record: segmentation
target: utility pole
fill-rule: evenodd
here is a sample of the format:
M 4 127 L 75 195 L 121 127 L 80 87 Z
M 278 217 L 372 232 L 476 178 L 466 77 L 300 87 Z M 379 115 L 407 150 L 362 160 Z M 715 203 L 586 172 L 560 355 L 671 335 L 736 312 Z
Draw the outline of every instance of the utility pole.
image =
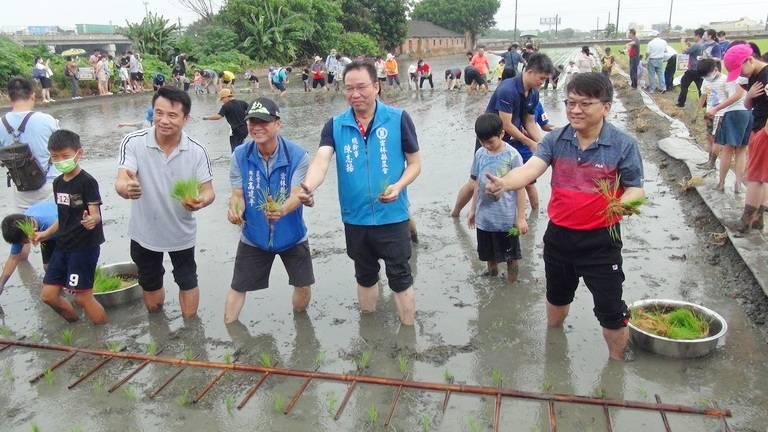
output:
M 606 39 L 611 37 L 611 33 L 610 35 L 608 31 L 608 25 L 611 24 L 611 12 L 609 9 L 608 16 L 606 27 Z
M 555 37 L 557 36 L 558 30 L 559 19 L 559 14 L 556 14 L 555 19 Z
M 620 12 L 621 0 L 618 0 L 617 12 L 616 17 L 616 30 L 617 36 L 619 33 L 619 22 Z
M 672 28 L 671 21 L 672 23 L 672 15 L 674 0 L 670 0 L 670 7 L 669 14 L 668 27 L 667 31 L 670 32 Z
M 600 29 L 599 24 L 599 16 L 597 17 L 596 30 L 595 39 L 598 39 L 599 37 L 599 33 Z
M 517 34 L 518 30 L 517 26 L 518 20 L 518 0 L 515 0 L 515 9 L 514 28 L 513 36 L 514 41 L 517 41 Z

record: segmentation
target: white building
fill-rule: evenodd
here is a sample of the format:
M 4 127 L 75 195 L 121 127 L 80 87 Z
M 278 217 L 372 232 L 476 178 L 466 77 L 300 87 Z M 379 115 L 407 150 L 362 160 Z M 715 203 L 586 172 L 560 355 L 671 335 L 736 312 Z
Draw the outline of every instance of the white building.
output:
M 743 17 L 737 20 L 711 22 L 705 27 L 714 29 L 718 31 L 723 31 L 727 33 L 736 32 L 764 31 L 765 27 L 764 23 L 760 22 L 748 17 Z

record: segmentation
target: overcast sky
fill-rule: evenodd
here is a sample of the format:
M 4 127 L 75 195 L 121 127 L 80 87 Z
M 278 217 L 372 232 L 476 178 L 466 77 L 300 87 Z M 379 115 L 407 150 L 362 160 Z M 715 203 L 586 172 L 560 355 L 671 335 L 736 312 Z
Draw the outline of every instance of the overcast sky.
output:
M 6 7 L 0 15 L 0 26 L 56 25 L 71 26 L 79 23 L 106 24 L 110 23 L 124 25 L 126 19 L 132 22 L 140 21 L 144 14 L 144 0 L 100 0 L 96 2 L 89 0 L 3 0 L 3 3 L 12 3 L 13 7 Z M 547 29 L 539 25 L 539 18 L 557 15 L 561 16 L 561 28 L 570 27 L 585 30 L 595 29 L 599 17 L 600 28 L 604 28 L 610 11 L 611 23 L 616 21 L 617 0 L 589 0 L 585 1 L 561 0 L 518 0 L 518 28 L 522 30 Z M 672 20 L 673 26 L 679 24 L 688 29 L 709 22 L 736 19 L 746 15 L 758 21 L 765 20 L 768 13 L 768 0 L 674 0 Z M 650 24 L 667 21 L 669 12 L 670 0 L 623 0 L 620 14 L 620 27 L 623 31 L 629 23 L 641 23 L 650 29 Z M 149 10 L 161 13 L 167 18 L 175 20 L 180 18 L 184 25 L 195 20 L 195 15 L 181 6 L 177 0 L 146 0 Z M 514 12 L 515 0 L 502 0 L 502 6 L 496 17 L 498 28 L 511 30 L 514 26 Z M 214 0 L 214 3 L 221 4 L 221 0 Z

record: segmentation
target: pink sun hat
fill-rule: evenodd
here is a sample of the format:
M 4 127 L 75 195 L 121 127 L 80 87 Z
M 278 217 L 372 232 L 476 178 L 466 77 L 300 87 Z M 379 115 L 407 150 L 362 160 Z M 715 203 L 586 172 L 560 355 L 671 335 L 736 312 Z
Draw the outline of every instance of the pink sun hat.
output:
M 751 58 L 753 54 L 753 51 L 750 45 L 746 44 L 742 44 L 733 46 L 727 50 L 723 58 L 724 67 L 728 70 L 727 80 L 725 81 L 730 82 L 736 80 L 740 75 L 741 71 L 741 67 L 747 59 Z

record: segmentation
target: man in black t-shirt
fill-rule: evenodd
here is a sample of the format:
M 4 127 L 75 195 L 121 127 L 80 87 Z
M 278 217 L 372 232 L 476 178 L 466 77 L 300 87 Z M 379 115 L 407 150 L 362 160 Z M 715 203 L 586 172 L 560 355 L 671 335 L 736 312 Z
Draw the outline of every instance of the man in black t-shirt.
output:
M 249 104 L 245 101 L 234 99 L 231 89 L 225 88 L 219 92 L 219 99 L 223 104 L 218 113 L 203 117 L 203 120 L 218 120 L 225 117 L 231 128 L 230 143 L 232 153 L 236 147 L 241 144 L 248 135 L 248 129 L 245 121 L 245 117 L 249 109 Z
M 48 145 L 52 161 L 61 175 L 54 180 L 53 186 L 54 198 L 57 205 L 58 221 L 44 231 L 36 233 L 33 240 L 35 244 L 46 241 L 56 234 L 56 246 L 45 273 L 41 295 L 42 300 L 68 321 L 73 322 L 78 320 L 78 315 L 68 300 L 61 295 L 62 288 L 74 294 L 75 302 L 83 308 L 86 315 L 94 324 L 103 324 L 107 322 L 106 312 L 93 295 L 95 270 L 100 254 L 100 245 L 105 242 L 100 210 L 101 200 L 97 181 L 90 175 L 79 167 L 78 163 L 83 153 L 79 137 L 76 133 L 66 130 L 58 130 L 51 135 Z

